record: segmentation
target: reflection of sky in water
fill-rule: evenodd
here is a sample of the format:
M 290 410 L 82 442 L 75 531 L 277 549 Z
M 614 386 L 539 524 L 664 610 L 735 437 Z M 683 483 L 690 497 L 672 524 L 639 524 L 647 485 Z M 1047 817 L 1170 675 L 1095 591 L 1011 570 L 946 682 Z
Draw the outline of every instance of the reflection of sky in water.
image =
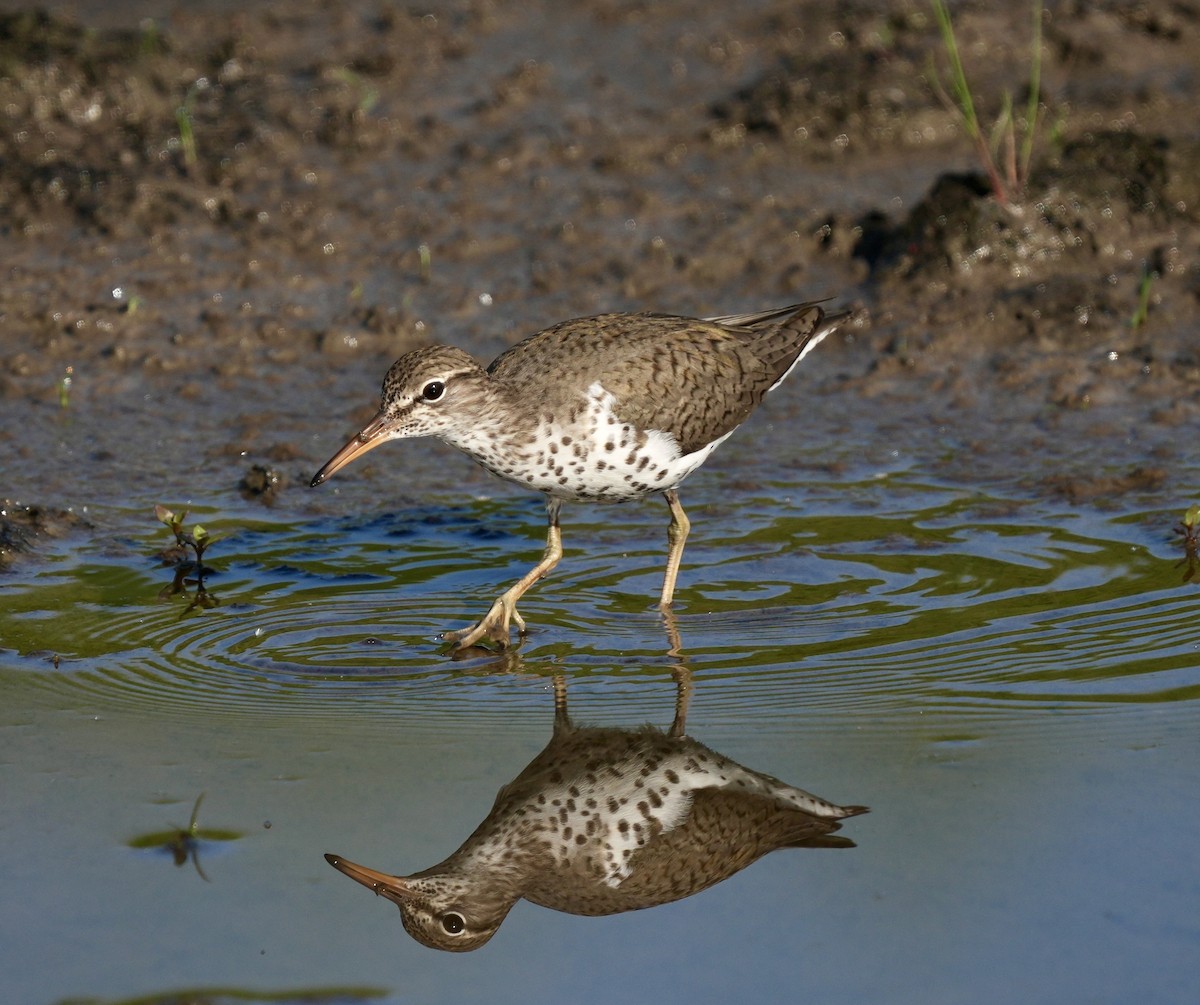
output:
M 964 996 L 982 972 L 1015 967 L 1069 997 L 1067 985 L 1130 987 L 1164 962 L 1195 954 L 1188 865 L 1196 778 L 1194 587 L 1182 585 L 1164 514 L 1106 516 L 958 493 L 890 478 L 887 518 L 855 503 L 876 493 L 875 483 L 849 483 L 805 517 L 768 495 L 751 495 L 745 513 L 701 490 L 679 597 L 679 629 L 695 688 L 688 732 L 728 757 L 841 802 L 868 803 L 873 812 L 852 822 L 853 854 L 772 854 L 718 886 L 674 905 L 605 918 L 577 918 L 519 903 L 488 946 L 468 958 L 430 953 L 404 936 L 395 913 L 357 892 L 321 859 L 330 850 L 396 874 L 437 863 L 482 820 L 496 793 L 545 743 L 552 719 L 551 676 L 566 674 L 576 721 L 625 726 L 671 722 L 673 661 L 653 599 L 661 571 L 663 508 L 570 509 L 564 565 L 527 598 L 524 613 L 535 630 L 517 654 L 452 662 L 438 654 L 437 631 L 475 618 L 505 580 L 541 550 L 539 507 L 519 498 L 326 522 L 248 523 L 212 546 L 214 609 L 186 614 L 184 598 L 156 599 L 170 572 L 145 559 L 152 537 L 50 550 L 46 562 L 10 573 L 4 598 L 0 749 L 7 844 L 4 971 L 52 995 L 220 983 L 227 986 L 371 986 L 399 1000 L 463 996 L 524 1002 L 519 978 L 530 966 L 558 998 L 716 1000 L 749 981 L 764 999 L 786 1000 L 798 985 L 853 1000 L 927 1001 L 934 985 Z M 212 883 L 127 853 L 129 835 L 185 819 L 197 792 L 207 792 L 200 822 L 242 833 L 204 864 Z M 76 947 L 67 966 L 58 948 L 66 930 Z

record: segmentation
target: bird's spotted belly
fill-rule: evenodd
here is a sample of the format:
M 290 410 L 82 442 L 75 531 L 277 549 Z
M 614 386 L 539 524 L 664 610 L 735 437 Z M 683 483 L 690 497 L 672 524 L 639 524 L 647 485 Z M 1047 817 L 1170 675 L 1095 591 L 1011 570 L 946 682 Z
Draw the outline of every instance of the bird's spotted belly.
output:
M 508 437 L 503 449 L 495 449 L 496 440 L 473 453 L 477 460 L 493 473 L 512 482 L 563 499 L 601 501 L 626 501 L 674 488 L 706 459 L 725 436 L 690 454 L 682 454 L 673 435 L 658 429 L 642 430 L 618 418 L 614 412 L 615 399 L 597 382 L 589 387 L 585 404 L 566 415 L 544 415 L 530 435 L 522 440 Z

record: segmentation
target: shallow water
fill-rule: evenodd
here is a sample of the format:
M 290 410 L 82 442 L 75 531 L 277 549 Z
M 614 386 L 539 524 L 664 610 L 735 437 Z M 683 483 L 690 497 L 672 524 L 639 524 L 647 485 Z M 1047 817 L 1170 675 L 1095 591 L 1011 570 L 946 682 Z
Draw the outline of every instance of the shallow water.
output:
M 104 1001 L 186 988 L 336 989 L 345 1001 L 531 1000 L 525 981 L 536 980 L 540 1000 L 728 1000 L 749 990 L 763 1000 L 790 1000 L 797 990 L 856 1001 L 1185 1000 L 1200 954 L 1195 908 L 1200 872 L 1194 853 L 1200 593 L 1185 582 L 1164 511 L 1086 510 L 1050 501 L 928 483 L 907 470 L 782 482 L 734 460 L 737 486 L 718 473 L 697 478 L 684 498 L 694 522 L 677 603 L 680 658 L 651 602 L 660 577 L 666 518 L 663 506 L 571 507 L 564 514 L 565 562 L 521 607 L 534 630 L 516 653 L 451 661 L 439 651 L 437 631 L 469 621 L 541 552 L 542 521 L 537 501 L 516 494 L 470 500 L 436 493 L 422 505 L 366 515 L 196 514 L 222 536 L 208 552 L 215 608 L 189 610 L 187 596 L 157 597 L 172 576 L 148 556 L 165 541 L 139 513 L 114 511 L 104 521 L 132 532 L 93 542 L 68 541 L 8 578 L 0 611 L 4 870 L 0 964 L 11 1001 L 50 1002 L 85 994 Z M 489 945 L 469 956 L 441 954 L 410 941 L 394 908 L 328 868 L 326 850 L 396 873 L 427 867 L 451 852 L 487 813 L 494 795 L 550 737 L 553 676 L 563 674 L 575 719 L 622 725 L 671 722 L 680 661 L 693 675 L 689 733 L 729 757 L 835 801 L 872 807 L 842 829 L 858 848 L 775 853 L 719 886 L 675 905 L 606 918 L 578 918 L 519 904 Z M 200 792 L 194 859 L 176 869 L 168 852 L 130 847 L 141 835 L 182 829 Z

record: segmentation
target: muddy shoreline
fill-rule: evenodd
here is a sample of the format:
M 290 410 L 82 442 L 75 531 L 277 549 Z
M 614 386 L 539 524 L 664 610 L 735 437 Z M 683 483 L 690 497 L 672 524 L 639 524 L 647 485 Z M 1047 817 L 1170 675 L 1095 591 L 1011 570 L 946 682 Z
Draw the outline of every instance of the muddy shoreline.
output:
M 256 464 L 281 474 L 269 501 L 286 511 L 319 512 L 329 503 L 300 489 L 309 473 L 372 406 L 376 384 L 393 356 L 424 341 L 453 341 L 485 358 L 556 319 L 614 309 L 723 314 L 827 294 L 857 310 L 843 340 L 821 351 L 775 425 L 794 418 L 810 437 L 854 437 L 864 457 L 882 456 L 899 431 L 937 477 L 1006 484 L 1080 505 L 1186 505 L 1195 484 L 1195 431 L 1200 421 L 1200 320 L 1197 316 L 1200 190 L 1194 87 L 1200 56 L 1200 10 L 1186 5 L 1067 5 L 1045 14 L 1041 129 L 1026 190 L 1004 206 L 994 198 L 929 71 L 940 55 L 934 22 L 921 6 L 863 3 L 835 13 L 818 4 L 759 2 L 730 11 L 702 4 L 437 4 L 422 12 L 389 3 L 302 4 L 285 13 L 220 5 L 77 4 L 48 12 L 18 3 L 0 14 L 0 230 L 6 261 L 0 297 L 0 443 L 8 508 L 40 507 L 36 520 L 6 526 L 14 555 L 54 529 L 81 531 L 134 484 L 165 497 L 234 499 Z M 1005 89 L 1020 106 L 1028 70 L 1029 11 L 994 12 L 971 4 L 954 12 L 984 122 L 993 122 Z M 1147 316 L 1131 323 L 1144 291 Z

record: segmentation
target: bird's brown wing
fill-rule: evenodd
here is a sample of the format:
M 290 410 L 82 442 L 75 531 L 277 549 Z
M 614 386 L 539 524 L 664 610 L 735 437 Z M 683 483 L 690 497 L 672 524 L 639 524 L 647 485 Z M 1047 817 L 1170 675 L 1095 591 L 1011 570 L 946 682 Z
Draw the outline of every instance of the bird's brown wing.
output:
M 773 383 L 752 349 L 730 332 L 711 322 L 677 320 L 630 349 L 637 354 L 635 367 L 613 367 L 600 382 L 614 397 L 617 417 L 641 429 L 665 431 L 675 439 L 682 455 L 690 454 L 732 431 L 745 420 Z
M 497 357 L 488 371 L 517 394 L 543 402 L 548 409 L 572 405 L 596 382 L 614 396 L 616 416 L 642 430 L 661 430 L 674 436 L 682 454 L 690 454 L 737 427 L 787 371 L 803 349 L 817 334 L 828 330 L 822 310 L 813 303 L 706 320 L 659 314 L 611 314 L 568 320 L 534 335 Z
M 658 834 L 630 860 L 630 875 L 618 888 L 633 901 L 651 895 L 654 886 L 662 896 L 656 902 L 663 903 L 696 893 L 733 875 L 767 853 L 782 848 L 853 846 L 851 842 L 828 837 L 842 826 L 839 820 L 814 816 L 779 803 L 769 797 L 729 789 L 707 788 L 693 790 L 691 811 L 682 825 Z
M 641 369 L 654 375 L 649 395 L 623 394 L 606 383 L 619 402 L 618 416 L 644 429 L 661 429 L 674 435 L 683 454 L 687 455 L 735 429 L 787 373 L 808 344 L 820 338 L 844 318 L 842 314 L 829 321 L 814 302 L 761 312 L 699 320 L 663 318 L 665 329 L 645 351 L 653 354 Z

